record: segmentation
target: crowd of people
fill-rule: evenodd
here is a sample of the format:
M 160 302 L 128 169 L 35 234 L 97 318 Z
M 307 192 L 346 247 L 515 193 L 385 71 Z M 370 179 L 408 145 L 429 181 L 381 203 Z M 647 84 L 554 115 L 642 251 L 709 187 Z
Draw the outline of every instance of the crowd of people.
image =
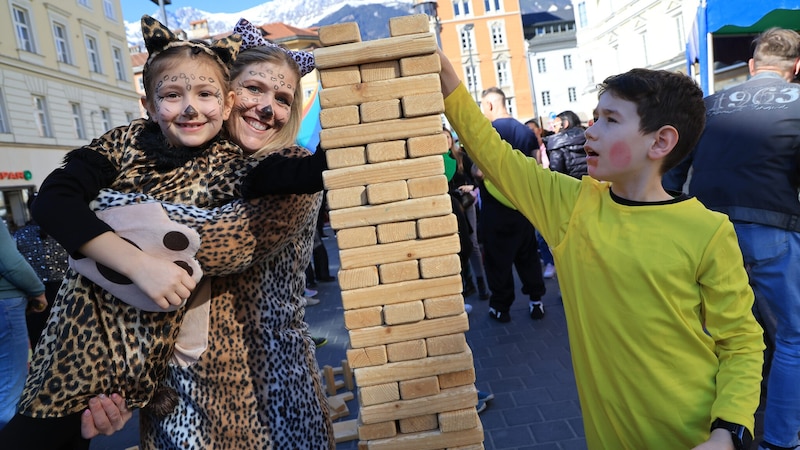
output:
M 333 430 L 315 356 L 315 342 L 303 318 L 313 283 L 333 281 L 322 239 L 322 172 L 327 167 L 322 149 L 311 152 L 295 144 L 302 112 L 301 77 L 313 69 L 313 55 L 276 48 L 243 18 L 230 35 L 211 44 L 181 40 L 155 19 L 145 16 L 141 24 L 149 56 L 144 69 L 147 117 L 114 129 L 67 155 L 63 165 L 47 177 L 30 207 L 33 219 L 12 237 L 4 223 L 0 231 L 0 348 L 3 387 L 0 391 L 0 442 L 15 449 L 88 449 L 92 437 L 119 431 L 140 407 L 141 448 L 335 448 Z M 575 111 L 563 111 L 547 131 L 537 121 L 519 122 L 506 109 L 506 94 L 496 86 L 483 91 L 479 107 L 440 50 L 448 148 L 442 156 L 459 229 L 464 296 L 487 300 L 490 319 L 507 324 L 516 295 L 515 270 L 532 320 L 544 320 L 545 280 L 557 275 L 568 326 L 573 364 L 589 449 L 639 448 L 749 449 L 761 393 L 762 369 L 768 378 L 761 450 L 780 450 L 800 447 L 800 257 L 800 86 L 791 82 L 800 71 L 800 35 L 792 30 L 769 29 L 755 39 L 750 80 L 707 98 L 688 76 L 664 71 L 636 69 L 604 79 L 590 126 L 584 127 Z M 186 257 L 188 271 L 163 256 L 172 252 Z M 479 410 L 493 396 L 481 392 Z M 110 223 L 131 223 L 124 232 Z M 35 346 L 28 370 L 28 345 Z

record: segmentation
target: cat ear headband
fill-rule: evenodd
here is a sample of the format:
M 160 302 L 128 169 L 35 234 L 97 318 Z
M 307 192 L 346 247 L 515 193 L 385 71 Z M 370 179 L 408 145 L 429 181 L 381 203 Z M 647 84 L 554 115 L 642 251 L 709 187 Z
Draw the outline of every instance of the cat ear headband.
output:
M 160 22 L 148 15 L 144 15 L 141 19 L 141 28 L 146 48 L 149 54 L 148 59 L 144 66 L 143 71 L 146 75 L 150 62 L 162 52 L 170 48 L 181 46 L 188 46 L 206 53 L 213 57 L 222 67 L 226 75 L 228 75 L 230 66 L 238 54 L 242 46 L 241 36 L 234 34 L 214 42 L 210 46 L 200 42 L 182 40 Z
M 283 50 L 296 61 L 300 69 L 301 76 L 308 74 L 315 68 L 314 54 L 310 52 L 287 50 L 272 43 L 263 38 L 259 29 L 242 17 L 233 29 L 233 33 L 240 35 L 242 38 L 241 52 L 249 48 L 262 46 L 277 47 Z

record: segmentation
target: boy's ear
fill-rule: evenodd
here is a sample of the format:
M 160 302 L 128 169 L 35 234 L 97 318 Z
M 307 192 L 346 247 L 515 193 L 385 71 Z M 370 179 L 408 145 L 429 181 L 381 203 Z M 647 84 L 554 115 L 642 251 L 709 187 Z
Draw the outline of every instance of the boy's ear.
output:
M 233 91 L 229 91 L 225 99 L 223 113 L 223 120 L 227 120 L 229 117 L 236 99 L 236 95 Z
M 670 125 L 666 125 L 657 130 L 653 135 L 654 141 L 648 152 L 648 156 L 653 159 L 662 159 L 672 151 L 677 144 L 679 138 L 679 134 L 676 128 Z

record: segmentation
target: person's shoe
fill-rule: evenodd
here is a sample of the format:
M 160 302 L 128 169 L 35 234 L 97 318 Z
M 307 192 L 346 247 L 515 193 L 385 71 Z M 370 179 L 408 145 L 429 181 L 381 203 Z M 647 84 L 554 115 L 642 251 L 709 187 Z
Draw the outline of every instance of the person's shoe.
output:
M 469 282 L 464 286 L 464 287 L 462 296 L 463 295 L 464 297 L 468 297 L 475 294 L 477 292 L 475 287 L 473 283 Z
M 548 263 L 545 267 L 543 273 L 543 277 L 546 279 L 551 279 L 555 276 L 556 272 L 555 268 L 553 264 Z
M 306 301 L 306 306 L 314 306 L 319 304 L 320 302 L 320 300 L 315 298 L 309 297 L 304 297 Z
M 483 301 L 491 299 L 490 298 L 490 293 L 483 278 L 478 276 L 477 281 L 477 286 L 479 295 L 479 299 Z
M 304 293 L 303 295 L 306 297 L 313 297 L 317 295 L 318 293 L 318 291 L 313 289 L 305 288 Z
M 545 314 L 544 309 L 543 303 L 540 301 L 532 301 L 529 303 L 530 315 L 531 319 L 538 320 L 543 319 Z
M 478 402 L 476 406 L 477 411 L 479 414 L 486 409 L 488 402 L 494 398 L 494 394 L 478 391 Z
M 496 311 L 493 307 L 489 307 L 489 316 L 493 319 L 499 322 L 505 323 L 511 321 L 509 312 Z
M 314 343 L 316 348 L 320 348 L 328 343 L 327 339 L 323 337 L 312 337 L 312 339 Z
M 472 310 L 472 305 L 470 304 L 465 304 L 465 312 L 468 314 L 470 314 Z

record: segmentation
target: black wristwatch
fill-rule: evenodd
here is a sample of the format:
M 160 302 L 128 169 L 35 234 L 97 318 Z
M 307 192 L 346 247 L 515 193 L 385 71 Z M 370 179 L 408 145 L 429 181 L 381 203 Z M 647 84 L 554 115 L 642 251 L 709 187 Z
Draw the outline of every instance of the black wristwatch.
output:
M 752 442 L 752 435 L 746 427 L 717 418 L 711 425 L 711 431 L 720 428 L 724 429 L 730 432 L 733 442 L 735 450 L 749 450 Z

